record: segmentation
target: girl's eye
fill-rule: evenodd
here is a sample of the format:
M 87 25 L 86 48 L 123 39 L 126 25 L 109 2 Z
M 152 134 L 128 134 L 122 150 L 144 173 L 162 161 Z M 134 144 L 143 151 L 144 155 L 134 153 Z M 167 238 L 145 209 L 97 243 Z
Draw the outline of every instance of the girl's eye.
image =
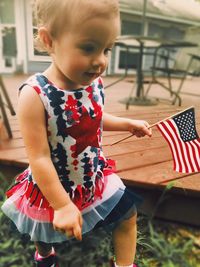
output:
M 81 47 L 81 48 L 84 52 L 89 53 L 93 52 L 95 49 L 95 47 L 90 45 L 86 46 Z

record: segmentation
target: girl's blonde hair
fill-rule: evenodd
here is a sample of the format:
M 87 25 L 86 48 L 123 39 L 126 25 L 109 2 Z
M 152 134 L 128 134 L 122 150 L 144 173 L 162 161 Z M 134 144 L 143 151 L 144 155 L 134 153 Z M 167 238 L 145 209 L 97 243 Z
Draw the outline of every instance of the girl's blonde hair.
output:
M 52 38 L 57 38 L 65 31 L 69 30 L 73 30 L 72 26 L 79 24 L 81 25 L 86 20 L 90 18 L 100 16 L 106 18 L 110 17 L 119 16 L 118 0 L 34 0 L 34 14 L 37 24 L 38 29 L 41 27 L 45 27 L 49 33 Z M 35 45 L 37 50 L 42 51 L 46 51 L 46 50 L 38 35 L 36 33 L 35 40 Z

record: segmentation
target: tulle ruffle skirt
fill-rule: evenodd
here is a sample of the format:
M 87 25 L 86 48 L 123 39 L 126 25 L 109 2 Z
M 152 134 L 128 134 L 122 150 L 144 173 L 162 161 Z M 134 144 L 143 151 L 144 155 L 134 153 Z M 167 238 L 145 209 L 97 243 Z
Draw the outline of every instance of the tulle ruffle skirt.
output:
M 66 235 L 54 230 L 52 224 L 54 212 L 45 199 L 34 195 L 35 194 L 41 194 L 41 192 L 36 191 L 34 192 L 32 183 L 26 179 L 23 183 L 17 184 L 12 188 L 12 193 L 4 203 L 2 207 L 3 212 L 14 222 L 17 228 L 21 233 L 30 235 L 31 241 L 40 241 L 48 243 L 62 242 L 68 239 Z M 134 209 L 135 204 L 139 203 L 141 199 L 135 194 L 126 190 L 126 188 L 121 180 L 116 174 L 113 173 L 105 177 L 106 182 L 101 197 L 96 197 L 92 203 L 81 210 L 83 218 L 83 222 L 82 233 L 84 234 L 90 231 L 98 225 L 106 225 L 102 222 L 112 223 L 116 220 L 120 220 L 127 213 L 129 209 Z M 30 201 L 33 196 L 36 201 Z M 31 197 L 28 192 L 32 191 Z

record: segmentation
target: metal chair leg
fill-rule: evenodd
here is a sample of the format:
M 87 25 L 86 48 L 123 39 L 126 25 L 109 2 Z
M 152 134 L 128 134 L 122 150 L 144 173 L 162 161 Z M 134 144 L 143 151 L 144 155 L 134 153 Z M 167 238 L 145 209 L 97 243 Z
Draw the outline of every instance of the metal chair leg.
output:
M 16 115 L 15 111 L 14 110 L 13 106 L 7 93 L 5 86 L 3 82 L 2 76 L 0 74 L 0 87 L 4 97 L 6 101 L 6 103 L 8 107 L 8 108 L 10 111 L 11 115 Z
M 1 94 L 0 95 L 0 107 L 3 119 L 4 124 L 6 128 L 9 138 L 10 138 L 14 137 L 12 136 L 12 132 L 10 126 L 7 116 L 5 108 L 5 106 L 2 99 Z
M 11 138 L 13 137 L 11 129 L 8 118 L 6 113 L 5 106 L 7 106 L 12 116 L 16 114 L 14 110 L 13 106 L 7 93 L 5 86 L 3 82 L 2 76 L 0 74 L 0 91 L 1 89 L 0 96 L 0 108 L 3 119 L 4 124 L 6 128 L 9 138 Z M 3 97 L 4 99 L 6 103 L 3 102 Z M 2 95 L 1 93 L 2 91 Z

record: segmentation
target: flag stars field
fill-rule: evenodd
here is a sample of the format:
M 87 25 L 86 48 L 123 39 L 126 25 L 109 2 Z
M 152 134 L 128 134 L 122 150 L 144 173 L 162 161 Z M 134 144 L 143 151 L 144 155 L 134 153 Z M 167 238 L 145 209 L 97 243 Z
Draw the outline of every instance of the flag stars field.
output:
M 181 138 L 185 142 L 198 138 L 198 136 L 196 130 L 195 123 L 195 119 L 194 112 L 193 111 L 189 111 L 188 113 L 176 115 L 178 116 L 173 118 L 179 130 Z

